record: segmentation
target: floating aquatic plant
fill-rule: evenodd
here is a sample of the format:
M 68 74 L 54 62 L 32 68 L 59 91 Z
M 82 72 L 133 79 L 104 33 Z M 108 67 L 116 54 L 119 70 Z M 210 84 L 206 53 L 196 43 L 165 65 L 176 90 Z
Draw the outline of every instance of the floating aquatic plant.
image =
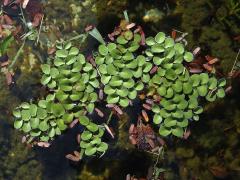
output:
M 191 74 L 186 64 L 193 61 L 194 55 L 190 52 L 185 50 L 185 46 L 162 32 L 157 33 L 155 37 L 147 37 L 146 40 L 141 28 L 133 29 L 136 24 L 123 21 L 119 27 L 109 36 L 111 40 L 110 42 L 104 42 L 99 32 L 95 28 L 89 33 L 102 43 L 98 47 L 97 52 L 93 53 L 94 60 L 86 60 L 85 56 L 79 52 L 78 48 L 72 46 L 71 42 L 60 42 L 56 45 L 57 49 L 54 58 L 48 60 L 48 64 L 42 64 L 41 67 L 43 75 L 40 82 L 49 89 L 49 94 L 45 99 L 41 100 L 36 104 L 32 103 L 24 103 L 17 107 L 13 114 L 16 118 L 14 123 L 14 127 L 23 131 L 30 139 L 30 141 L 52 141 L 56 135 L 60 135 L 67 129 L 69 125 L 77 120 L 83 128 L 80 138 L 81 158 L 84 154 L 88 156 L 103 154 L 107 150 L 108 146 L 102 139 L 106 126 L 96 124 L 93 120 L 89 119 L 88 114 L 94 112 L 97 100 L 102 100 L 114 107 L 120 106 L 124 108 L 132 105 L 132 101 L 138 98 L 139 92 L 144 93 L 151 99 L 151 95 L 159 97 L 156 99 L 152 97 L 152 105 L 147 108 L 154 113 L 152 121 L 149 121 L 146 111 L 141 111 L 147 119 L 147 123 L 152 122 L 159 127 L 159 135 L 164 136 L 175 135 L 173 136 L 182 137 L 191 120 L 199 121 L 199 114 L 203 113 L 203 108 L 199 102 L 200 98 L 204 98 L 208 101 L 212 102 L 219 98 L 223 98 L 225 95 L 224 86 L 227 84 L 225 79 L 217 79 L 213 73 L 205 72 L 198 74 Z M 98 97 L 98 90 L 100 93 L 103 88 L 104 96 Z

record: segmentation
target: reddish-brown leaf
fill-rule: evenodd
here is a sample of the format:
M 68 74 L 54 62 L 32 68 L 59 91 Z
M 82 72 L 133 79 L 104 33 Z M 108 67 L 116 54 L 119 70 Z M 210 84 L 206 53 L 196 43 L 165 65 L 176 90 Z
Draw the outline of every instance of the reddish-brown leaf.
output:
M 142 110 L 142 115 L 145 121 L 148 122 L 149 122 L 149 118 L 145 110 Z
M 213 167 L 209 167 L 210 172 L 216 177 L 219 178 L 224 178 L 228 176 L 228 173 L 225 167 L 219 166 L 211 166 Z

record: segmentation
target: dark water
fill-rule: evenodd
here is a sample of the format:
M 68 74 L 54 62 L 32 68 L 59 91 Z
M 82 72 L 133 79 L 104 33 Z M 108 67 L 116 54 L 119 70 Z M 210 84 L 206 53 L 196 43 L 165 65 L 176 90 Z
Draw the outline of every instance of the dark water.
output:
M 15 80 L 17 84 L 10 88 L 6 86 L 5 77 L 1 74 L 0 106 L 0 179 L 27 179 L 59 180 L 86 179 L 100 180 L 104 179 L 123 180 L 128 173 L 138 178 L 147 176 L 149 167 L 153 166 L 156 160 L 156 156 L 138 150 L 129 144 L 126 133 L 120 136 L 117 142 L 105 136 L 110 145 L 110 150 L 100 159 L 94 158 L 86 159 L 77 164 L 66 160 L 65 155 L 74 151 L 78 147 L 76 136 L 80 129 L 76 127 L 67 131 L 65 135 L 58 137 L 48 149 L 36 148 L 28 148 L 21 143 L 21 134 L 13 129 L 11 112 L 13 108 L 23 101 L 28 101 L 44 95 L 44 90 L 39 83 L 40 74 L 39 67 L 39 59 L 47 59 L 43 49 L 37 49 L 31 48 L 31 44 L 28 44 L 21 56 L 22 62 L 17 64 Z M 52 24 L 59 28 L 60 34 L 66 38 L 74 36 L 74 31 L 81 34 L 85 26 L 93 23 L 103 35 L 113 31 L 123 17 L 123 11 L 128 9 L 129 19 L 141 25 L 147 35 L 153 35 L 160 31 L 170 34 L 173 29 L 190 33 L 187 37 L 189 51 L 198 46 L 202 47 L 202 52 L 219 58 L 221 62 L 218 68 L 226 75 L 230 71 L 239 48 L 239 41 L 233 38 L 240 35 L 240 24 L 239 13 L 234 14 L 230 4 L 238 2 L 233 0 L 204 0 L 198 1 L 184 0 L 123 0 L 119 1 L 111 0 L 53 1 L 43 1 L 46 24 Z M 158 167 L 165 168 L 164 179 L 196 179 L 205 180 L 220 179 L 235 180 L 240 179 L 240 147 L 239 140 L 240 126 L 239 81 L 236 77 L 234 80 L 229 80 L 233 87 L 232 92 L 223 99 L 211 104 L 206 104 L 205 112 L 200 117 L 200 121 L 191 124 L 191 136 L 186 140 L 171 138 L 166 139 L 167 145 L 165 150 L 164 159 L 160 160 Z M 91 38 L 87 38 L 87 42 L 81 45 L 82 50 L 87 53 L 97 47 L 97 42 Z M 128 110 L 129 117 L 127 121 L 132 121 L 131 117 L 136 117 L 137 108 Z M 56 34 L 54 32 L 48 36 L 43 36 L 40 41 L 45 42 L 47 38 L 54 39 Z M 15 45 L 11 51 L 13 57 L 19 45 Z M 123 127 L 122 131 L 127 131 L 127 122 Z M 28 56 L 32 54 L 34 58 Z

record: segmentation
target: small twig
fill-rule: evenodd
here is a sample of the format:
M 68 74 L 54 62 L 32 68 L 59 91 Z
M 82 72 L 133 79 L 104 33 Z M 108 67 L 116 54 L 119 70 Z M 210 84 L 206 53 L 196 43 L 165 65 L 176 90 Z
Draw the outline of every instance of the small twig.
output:
M 25 40 L 24 40 L 21 46 L 17 52 L 13 60 L 8 69 L 11 69 L 13 67 L 17 60 L 19 56 L 22 51 L 25 44 Z
M 106 123 L 108 125 L 112 117 L 113 113 L 113 111 L 111 111 L 111 112 Z
M 233 71 L 235 66 L 238 59 L 238 57 L 240 53 L 240 49 L 239 49 L 236 57 L 234 63 L 230 72 L 231 75 Z
M 122 13 L 124 13 L 124 17 L 127 22 L 129 22 L 129 18 L 127 12 L 127 10 L 126 10 Z
M 70 41 L 77 40 L 75 39 L 83 38 L 83 40 L 86 39 L 87 35 L 85 34 L 81 34 L 77 35 L 67 40 L 67 42 Z
M 27 23 L 23 13 L 22 7 L 20 5 L 20 9 L 23 20 L 24 24 L 27 25 Z
M 37 39 L 36 44 L 38 44 L 39 38 L 41 32 L 42 24 L 44 16 L 45 15 L 43 15 L 41 20 L 39 29 Z

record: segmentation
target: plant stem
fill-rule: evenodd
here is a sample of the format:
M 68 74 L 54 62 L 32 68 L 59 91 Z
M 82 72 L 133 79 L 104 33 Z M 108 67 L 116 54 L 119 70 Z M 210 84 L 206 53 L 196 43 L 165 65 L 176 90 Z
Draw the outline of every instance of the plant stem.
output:
M 233 71 L 235 66 L 238 59 L 239 53 L 240 53 L 240 49 L 239 49 L 236 57 L 234 63 L 230 72 L 230 76 L 231 75 Z
M 108 125 L 112 117 L 113 113 L 113 111 L 111 111 L 111 112 L 106 123 Z
M 41 32 L 42 24 L 44 16 L 43 14 L 41 21 L 38 33 L 36 44 L 38 44 L 39 38 Z
M 19 56 L 22 51 L 25 44 L 25 40 L 24 40 L 21 46 L 17 52 L 13 60 L 8 69 L 11 70 L 9 69 L 13 69 L 12 68 L 16 62 Z

